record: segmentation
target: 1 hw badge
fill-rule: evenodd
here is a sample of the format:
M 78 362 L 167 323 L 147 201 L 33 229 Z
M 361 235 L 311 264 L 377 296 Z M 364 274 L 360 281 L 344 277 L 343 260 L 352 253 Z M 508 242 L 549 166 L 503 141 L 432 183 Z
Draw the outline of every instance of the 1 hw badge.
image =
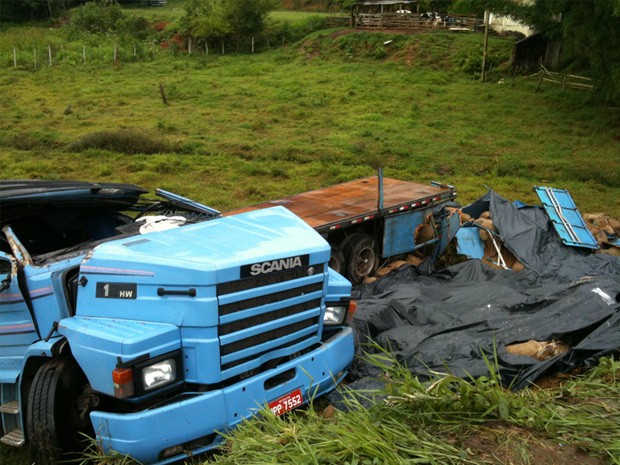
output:
M 99 298 L 128 299 L 137 299 L 137 283 L 120 283 L 98 282 L 96 289 L 96 297 Z

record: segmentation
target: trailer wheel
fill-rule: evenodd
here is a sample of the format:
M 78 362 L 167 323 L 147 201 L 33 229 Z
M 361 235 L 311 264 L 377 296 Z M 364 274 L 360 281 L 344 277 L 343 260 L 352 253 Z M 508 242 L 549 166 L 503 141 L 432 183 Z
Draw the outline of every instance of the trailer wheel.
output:
M 334 270 L 339 273 L 344 273 L 345 265 L 345 257 L 343 252 L 338 244 L 331 244 L 331 253 L 329 262 L 328 266 Z
M 365 277 L 369 276 L 377 269 L 379 258 L 377 250 L 375 246 L 375 242 L 371 236 L 359 233 L 356 233 L 349 236 L 344 244 L 348 278 L 354 284 L 359 284 L 363 281 Z
M 88 415 L 81 415 L 78 406 L 78 399 L 87 383 L 86 378 L 74 360 L 68 356 L 47 361 L 40 367 L 35 376 L 28 397 L 26 424 L 32 462 L 38 465 L 53 465 L 71 458 L 69 454 L 83 451 L 88 442 L 84 435 L 95 436 Z

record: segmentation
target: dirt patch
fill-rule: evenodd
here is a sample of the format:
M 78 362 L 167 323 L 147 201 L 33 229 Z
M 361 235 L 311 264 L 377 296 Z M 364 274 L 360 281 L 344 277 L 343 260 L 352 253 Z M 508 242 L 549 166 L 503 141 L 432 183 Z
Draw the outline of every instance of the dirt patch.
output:
M 394 29 L 370 30 L 364 29 L 340 29 L 342 30 L 335 31 L 327 35 L 327 37 L 332 38 L 336 38 L 344 35 L 366 33 L 379 33 L 388 34 L 395 35 L 393 34 L 404 35 L 416 35 L 420 34 L 419 32 L 406 30 Z
M 575 445 L 561 443 L 540 436 L 540 434 L 530 430 L 505 424 L 500 424 L 493 428 L 478 430 L 476 436 L 465 438 L 460 444 L 470 457 L 480 460 L 484 463 L 500 465 L 510 464 L 515 465 L 544 464 L 549 465 L 603 465 L 608 462 L 600 458 L 591 456 Z
M 342 36 L 351 34 L 355 34 L 365 32 L 365 31 L 353 29 L 341 29 L 343 30 L 338 30 L 331 33 L 326 36 L 333 39 Z
M 547 390 L 560 389 L 563 384 L 568 381 L 583 373 L 583 369 L 575 369 L 568 373 L 557 373 L 543 377 L 543 378 L 536 380 L 535 385 L 536 387 Z

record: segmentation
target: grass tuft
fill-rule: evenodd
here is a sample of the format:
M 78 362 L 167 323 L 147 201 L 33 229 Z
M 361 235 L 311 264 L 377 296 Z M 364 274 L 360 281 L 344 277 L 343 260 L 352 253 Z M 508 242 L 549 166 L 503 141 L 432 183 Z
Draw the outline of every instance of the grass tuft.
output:
M 145 154 L 166 153 L 174 151 L 172 145 L 160 138 L 156 138 L 146 133 L 136 130 L 126 129 L 115 131 L 100 131 L 84 135 L 77 141 L 68 146 L 68 150 L 74 152 L 82 152 L 94 149 L 104 150 L 126 154 Z
M 551 389 L 532 388 L 517 392 L 503 388 L 490 359 L 490 375 L 473 380 L 466 380 L 447 374 L 435 373 L 430 381 L 422 382 L 384 353 L 372 355 L 376 364 L 382 368 L 385 388 L 367 392 L 364 397 L 385 399 L 368 408 L 358 392 L 352 393 L 343 388 L 345 411 L 333 411 L 332 407 L 311 409 L 295 412 L 284 417 L 276 417 L 265 411 L 230 434 L 227 449 L 212 460 L 216 463 L 229 464 L 285 463 L 322 464 L 408 464 L 413 463 L 436 464 L 488 464 L 486 452 L 472 449 L 477 437 L 493 442 L 493 456 L 503 457 L 515 464 L 532 463 L 549 451 L 551 445 L 562 444 L 557 463 L 563 463 L 562 454 L 586 454 L 594 458 L 590 463 L 604 463 L 610 457 L 617 463 L 620 441 L 620 401 L 617 396 L 620 363 L 610 359 L 603 359 L 598 367 L 584 376 L 572 379 Z

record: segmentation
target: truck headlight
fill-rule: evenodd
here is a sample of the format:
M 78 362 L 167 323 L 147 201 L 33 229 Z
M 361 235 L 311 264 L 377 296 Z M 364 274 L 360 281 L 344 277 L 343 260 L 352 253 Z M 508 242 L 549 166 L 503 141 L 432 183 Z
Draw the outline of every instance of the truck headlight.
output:
M 166 359 L 145 367 L 142 369 L 142 381 L 143 389 L 146 391 L 172 383 L 177 379 L 177 370 L 176 361 L 173 359 Z
M 179 384 L 183 382 L 183 371 L 182 354 L 181 350 L 177 350 L 152 358 L 147 353 L 132 361 L 123 362 L 119 361 L 112 373 L 112 378 L 114 389 L 114 397 L 121 399 L 126 399 L 132 397 L 140 397 L 158 388 Z
M 327 326 L 337 326 L 345 324 L 345 322 L 351 322 L 357 307 L 357 303 L 353 300 L 349 302 L 343 301 L 331 303 L 326 303 L 326 310 L 323 321 L 323 324 Z
M 324 325 L 332 326 L 333 325 L 342 325 L 346 319 L 347 311 L 347 306 L 343 305 L 327 305 L 326 310 L 323 321 Z

